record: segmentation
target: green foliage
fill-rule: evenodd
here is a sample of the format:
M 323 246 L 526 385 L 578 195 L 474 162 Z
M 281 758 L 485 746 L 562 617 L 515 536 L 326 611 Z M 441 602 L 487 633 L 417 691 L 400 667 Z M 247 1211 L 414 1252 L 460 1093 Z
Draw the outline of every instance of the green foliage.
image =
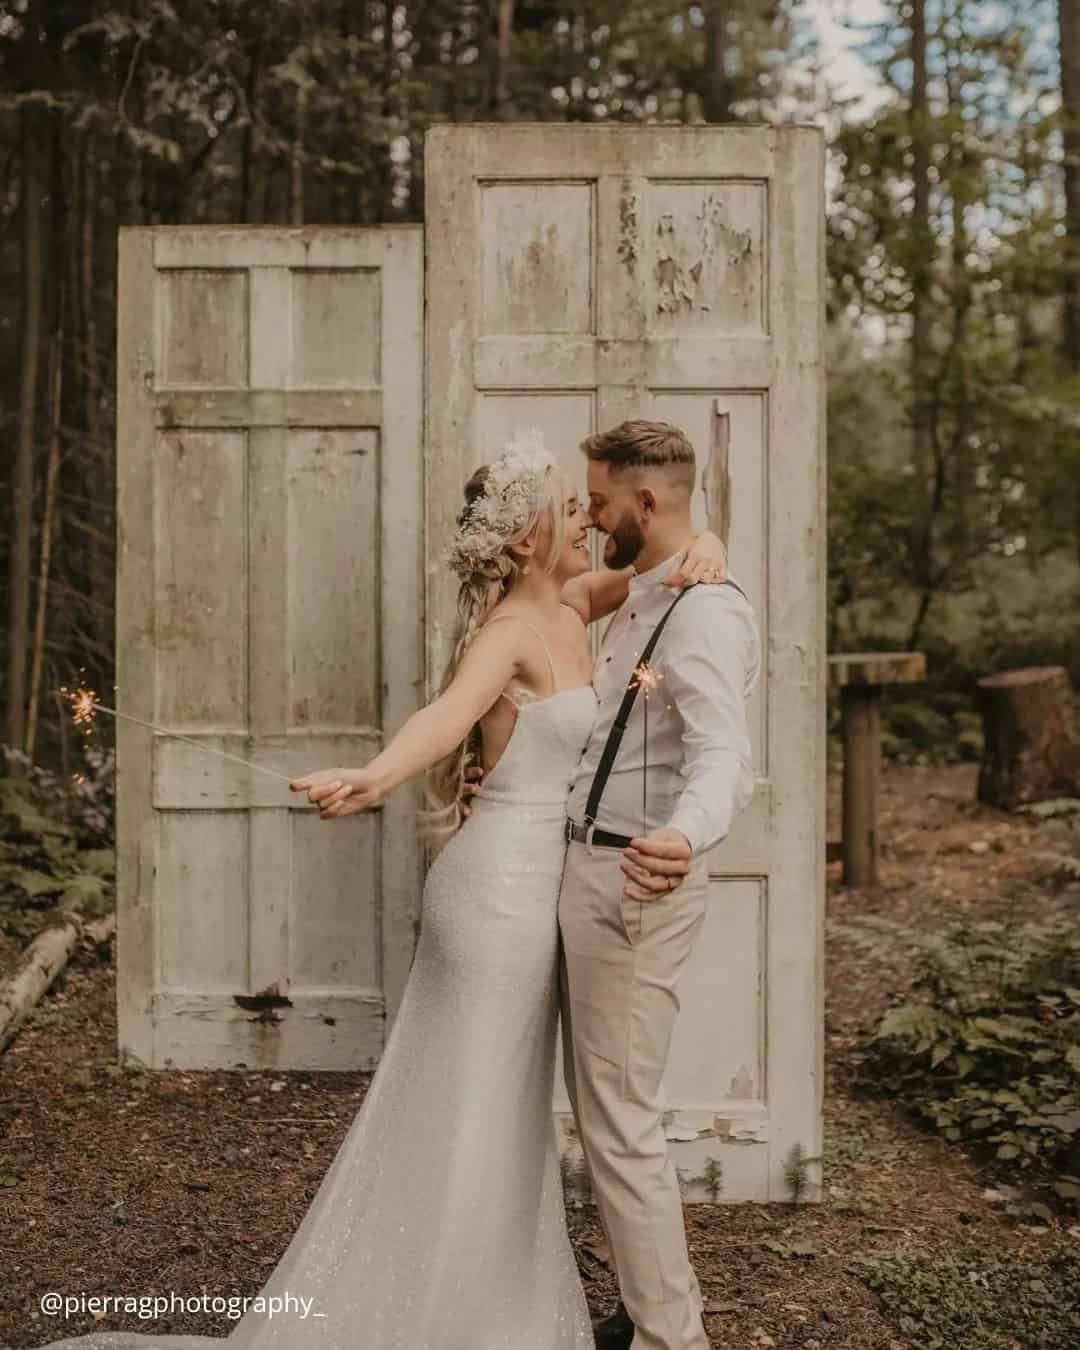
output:
M 687 6 L 674 0 L 595 0 L 589 5 L 517 0 L 502 71 L 495 6 L 475 0 L 358 4 L 345 0 L 277 0 L 273 6 L 215 0 L 60 0 L 0 7 L 0 67 L 7 73 L 5 151 L 17 185 L 23 167 L 19 109 L 46 110 L 54 141 L 54 214 L 45 243 L 47 310 L 65 348 L 61 419 L 65 453 L 58 511 L 81 525 L 54 538 L 52 594 L 67 597 L 50 620 L 48 642 L 61 670 L 86 669 L 98 687 L 109 688 L 115 440 L 115 232 L 119 225 L 229 222 L 346 224 L 423 219 L 423 133 L 440 122 L 507 121 L 662 123 L 816 121 L 828 130 L 828 345 L 829 649 L 881 647 L 880 631 L 899 626 L 894 646 L 926 648 L 935 622 L 946 638 L 932 654 L 935 674 L 959 647 L 972 671 L 1038 663 L 1042 632 L 1005 614 L 978 567 L 988 562 L 1036 584 L 1027 569 L 1055 545 L 1075 555 L 1080 481 L 1076 382 L 1056 362 L 1063 269 L 1056 56 L 1047 2 L 985 6 L 929 0 L 929 230 L 913 221 L 913 123 L 910 104 L 910 6 L 887 0 L 862 52 L 879 82 L 862 110 L 832 98 L 814 46 L 814 9 L 795 0 L 733 0 L 722 6 Z M 929 686 L 886 712 L 885 753 L 901 758 L 972 759 L 981 746 L 972 711 L 947 712 Z M 0 425 L 13 426 L 18 399 L 19 288 L 25 282 L 12 191 L 0 213 L 0 265 L 11 297 L 0 333 Z M 976 633 L 955 631 L 940 612 L 956 596 L 980 604 Z M 912 371 L 911 330 L 917 308 L 929 331 L 919 377 Z M 43 762 L 56 762 L 60 738 L 45 716 L 36 743 Z M 1072 626 L 1055 613 L 1044 637 L 1067 647 Z M 916 455 L 911 430 L 917 411 L 926 418 L 929 443 Z M 89 575 L 81 528 L 105 544 Z
M 719 1159 L 709 1156 L 706 1160 L 701 1172 L 695 1176 L 687 1169 L 676 1167 L 677 1178 L 681 1194 L 685 1200 L 689 1197 L 692 1187 L 699 1186 L 703 1188 L 713 1204 L 719 1203 L 724 1188 L 723 1173 L 723 1162 Z
M 1071 798 L 1057 798 L 1019 806 L 1018 811 L 1032 816 L 1041 823 L 1040 834 L 1055 848 L 1034 850 L 1031 855 L 1034 860 L 1042 862 L 1046 866 L 1045 878 L 1067 882 L 1080 880 L 1080 800 Z
M 31 765 L 25 755 L 4 747 L 9 766 L 16 761 L 23 766 L 24 774 L 0 776 L 0 929 L 23 944 L 32 939 L 48 920 L 50 912 L 61 900 L 86 902 L 96 908 L 107 905 L 115 866 L 114 843 L 114 755 L 90 743 L 81 741 L 85 769 L 67 781 L 39 767 Z
M 911 107 L 911 5 L 888 0 L 863 50 L 880 75 L 883 93 L 870 117 L 840 123 L 830 148 L 836 182 L 828 224 L 830 339 L 829 435 L 830 595 L 835 607 L 831 648 L 865 649 L 866 602 L 880 619 L 898 618 L 905 626 L 904 647 L 920 647 L 932 605 L 981 590 L 980 564 L 1015 559 L 1018 569 L 1063 546 L 1073 550 L 1080 485 L 1080 440 L 1074 382 L 1056 356 L 1061 324 L 1057 299 L 1066 265 L 1059 206 L 1057 64 L 1048 45 L 1054 14 L 1044 3 L 981 5 L 928 0 L 926 58 L 930 92 L 925 109 Z M 919 146 L 925 151 L 925 218 L 914 211 Z M 991 612 L 986 628 L 1008 630 Z
M 968 1145 L 1011 1170 L 1023 1170 L 1035 1185 L 1052 1189 L 1060 1200 L 1072 1204 L 1080 1193 L 1080 935 L 1068 915 L 1036 921 L 988 920 L 937 934 L 912 930 L 878 919 L 847 927 L 906 945 L 914 955 L 916 970 L 910 993 L 887 1010 L 863 1044 L 862 1082 L 873 1091 L 893 1094 L 952 1142 Z
M 729 0 L 724 9 L 722 110 L 711 108 L 705 8 L 668 0 L 645 4 L 627 4 L 622 0 L 596 0 L 588 6 L 522 5 L 515 6 L 514 74 L 511 83 L 511 112 L 516 118 L 543 117 L 574 121 L 679 121 L 724 120 L 731 116 L 763 121 L 762 113 L 782 100 L 794 106 L 802 88 L 793 54 L 800 25 L 799 5 L 782 0 L 762 5 L 761 0 Z
M 900 1331 L 909 1350 L 1037 1350 L 1059 1350 L 1080 1344 L 1080 1255 L 1063 1244 L 1036 1260 L 1019 1259 L 1012 1253 L 992 1254 L 984 1251 L 914 1252 L 907 1249 L 855 1258 L 853 1271 L 880 1297 L 886 1313 Z
M 1054 798 L 1035 803 L 1018 806 L 1017 811 L 1028 813 L 1041 820 L 1045 820 L 1063 817 L 1069 819 L 1080 816 L 1080 799 L 1072 798 Z
M 983 744 L 981 717 L 973 709 L 970 695 L 942 688 L 939 682 L 916 686 L 918 692 L 914 696 L 906 689 L 884 690 L 881 702 L 881 744 L 884 757 L 899 763 L 944 764 L 979 761 Z M 830 735 L 839 739 L 842 729 L 840 701 L 834 690 L 830 695 L 828 722 Z M 876 650 L 889 650 L 887 644 L 879 644 Z
M 931 748 L 944 739 L 952 732 L 949 718 L 929 705 L 911 700 L 891 703 L 885 711 L 886 727 L 894 739 L 906 741 L 917 749 L 923 750 Z
M 804 1200 L 809 1184 L 809 1168 L 811 1163 L 820 1162 L 820 1158 L 811 1158 L 801 1142 L 795 1141 L 784 1161 L 784 1173 L 785 1183 L 790 1193 L 792 1203 L 799 1204 Z
M 886 756 L 897 761 L 942 764 L 979 761 L 983 746 L 981 719 L 970 707 L 956 707 L 953 695 L 939 691 L 928 691 L 928 702 L 922 703 L 907 699 L 883 704 L 882 748 Z

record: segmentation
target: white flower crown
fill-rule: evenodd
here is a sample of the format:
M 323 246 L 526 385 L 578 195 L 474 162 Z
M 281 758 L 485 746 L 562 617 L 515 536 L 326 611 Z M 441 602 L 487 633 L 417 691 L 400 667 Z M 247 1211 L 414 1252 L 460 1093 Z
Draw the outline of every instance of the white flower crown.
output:
M 508 559 L 505 568 L 498 567 L 507 542 L 522 531 L 539 508 L 547 475 L 557 464 L 545 447 L 541 433 L 537 428 L 530 428 L 514 435 L 491 463 L 481 493 L 461 512 L 457 529 L 442 558 L 460 578 L 466 581 L 477 574 L 488 575 L 493 579 L 510 571 Z

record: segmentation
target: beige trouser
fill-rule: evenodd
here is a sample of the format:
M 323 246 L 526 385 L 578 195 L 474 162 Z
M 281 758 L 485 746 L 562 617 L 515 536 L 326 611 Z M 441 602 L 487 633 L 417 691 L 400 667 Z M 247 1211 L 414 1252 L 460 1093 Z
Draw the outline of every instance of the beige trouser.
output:
M 569 842 L 559 902 L 561 940 L 560 989 L 565 1077 L 593 1190 L 611 1250 L 622 1299 L 636 1328 L 632 1350 L 708 1350 L 699 1284 L 688 1256 L 682 1203 L 674 1161 L 668 1157 L 662 1121 L 664 1106 L 660 1089 L 679 1005 L 677 982 L 704 923 L 708 866 L 704 856 L 693 859 L 690 872 L 676 891 L 644 902 L 623 897 L 622 850 Z

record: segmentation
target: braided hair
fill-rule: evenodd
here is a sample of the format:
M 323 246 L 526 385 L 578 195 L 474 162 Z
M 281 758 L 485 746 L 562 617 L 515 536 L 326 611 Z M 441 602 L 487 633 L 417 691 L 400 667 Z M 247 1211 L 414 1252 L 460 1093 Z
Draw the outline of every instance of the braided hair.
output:
M 489 557 L 459 564 L 460 585 L 458 594 L 454 646 L 438 690 L 440 696 L 450 687 L 467 650 L 494 609 L 507 596 L 520 576 L 522 563 L 509 547 L 525 538 L 546 515 L 551 525 L 550 547 L 541 565 L 547 573 L 553 571 L 563 547 L 565 520 L 557 479 L 552 472 L 543 473 L 526 519 L 501 539 L 501 546 Z M 458 746 L 429 770 L 425 782 L 426 808 L 418 812 L 418 822 L 425 841 L 440 847 L 459 829 L 465 818 L 462 809 L 465 772 L 470 762 L 480 760 L 480 728 L 477 722 Z M 474 510 L 488 488 L 492 465 L 483 465 L 474 472 L 464 487 L 465 504 L 457 518 L 458 531 L 468 530 Z

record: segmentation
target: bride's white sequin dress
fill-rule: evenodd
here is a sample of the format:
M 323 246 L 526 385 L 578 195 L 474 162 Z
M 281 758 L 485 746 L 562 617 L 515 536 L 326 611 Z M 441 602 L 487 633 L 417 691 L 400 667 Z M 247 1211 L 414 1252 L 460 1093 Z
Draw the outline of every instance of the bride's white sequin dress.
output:
M 473 802 L 472 813 L 433 861 L 423 892 L 421 934 L 402 1001 L 369 1092 L 295 1234 L 260 1294 L 313 1298 L 312 1315 L 248 1311 L 225 1337 L 98 1331 L 52 1343 L 67 1350 L 204 1350 L 208 1346 L 261 1350 L 593 1350 L 593 1334 L 566 1226 L 552 1106 L 558 1003 L 558 898 L 565 848 L 562 833 L 569 782 L 595 718 L 596 696 L 591 684 L 539 698 L 516 692 L 517 720 L 505 750 Z

